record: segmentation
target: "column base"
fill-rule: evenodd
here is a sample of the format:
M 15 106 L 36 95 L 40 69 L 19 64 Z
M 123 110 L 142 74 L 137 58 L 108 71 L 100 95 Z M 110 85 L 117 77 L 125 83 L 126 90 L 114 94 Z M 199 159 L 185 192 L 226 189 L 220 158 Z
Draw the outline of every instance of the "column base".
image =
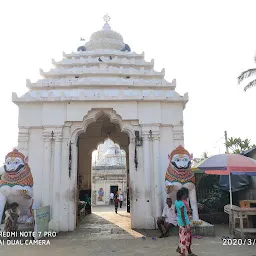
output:
M 139 215 L 133 215 L 131 221 L 131 228 L 134 229 L 143 229 L 148 230 L 155 229 L 155 220 L 154 218 L 150 216 L 146 217 Z
M 49 227 L 48 225 L 49 229 L 49 231 L 59 232 L 60 230 L 59 226 L 60 228 L 60 222 L 59 221 L 55 219 L 51 219 L 49 223 Z
M 145 219 L 144 224 L 145 222 L 144 226 L 145 224 L 145 229 L 155 229 L 156 227 L 156 225 L 155 218 L 151 216 L 147 216 L 149 217 L 145 217 Z

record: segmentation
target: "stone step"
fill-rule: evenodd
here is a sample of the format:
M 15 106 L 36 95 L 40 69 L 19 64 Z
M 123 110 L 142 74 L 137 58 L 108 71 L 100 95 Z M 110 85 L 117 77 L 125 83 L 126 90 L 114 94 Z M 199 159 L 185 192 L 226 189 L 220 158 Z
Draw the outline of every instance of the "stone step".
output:
M 196 235 L 208 237 L 215 237 L 215 229 L 214 225 L 208 223 L 204 221 L 203 222 L 201 225 L 191 225 L 192 233 L 194 235 Z M 178 234 L 179 231 L 179 227 L 175 227 L 171 229 L 170 234 Z

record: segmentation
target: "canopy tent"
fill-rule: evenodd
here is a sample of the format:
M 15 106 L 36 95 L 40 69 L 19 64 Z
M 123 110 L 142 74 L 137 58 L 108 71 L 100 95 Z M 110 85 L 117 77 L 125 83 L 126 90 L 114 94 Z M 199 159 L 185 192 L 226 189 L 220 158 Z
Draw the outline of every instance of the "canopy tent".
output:
M 250 177 L 247 176 L 249 175 L 232 175 L 231 173 L 231 180 L 232 192 L 235 192 L 246 189 L 246 188 L 250 187 L 251 183 Z M 229 191 L 229 177 L 226 175 L 220 175 L 219 182 L 219 188 L 224 191 Z M 203 170 L 201 170 L 197 167 L 199 166 L 207 159 L 205 159 L 198 162 L 193 162 L 191 168 L 192 171 L 196 174 L 203 174 L 206 172 Z
M 228 175 L 229 179 L 230 202 L 232 208 L 232 191 L 231 178 L 231 174 L 236 175 L 247 175 L 256 176 L 256 161 L 250 158 L 241 155 L 235 154 L 220 154 L 211 157 L 207 159 L 201 164 L 198 167 L 198 169 L 203 171 L 207 174 L 218 175 Z

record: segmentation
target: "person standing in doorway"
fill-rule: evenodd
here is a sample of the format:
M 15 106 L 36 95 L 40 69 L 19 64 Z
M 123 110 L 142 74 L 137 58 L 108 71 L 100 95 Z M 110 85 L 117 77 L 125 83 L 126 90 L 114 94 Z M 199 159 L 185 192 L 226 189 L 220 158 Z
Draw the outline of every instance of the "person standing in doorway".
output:
M 119 200 L 120 208 L 122 208 L 123 200 L 123 195 L 121 194 L 120 193 L 118 198 Z
M 115 211 L 117 215 L 118 204 L 119 200 L 118 199 L 118 195 L 116 194 L 114 198 L 114 201 Z
M 114 193 L 112 191 L 110 194 L 110 205 L 113 205 L 114 195 Z
M 84 202 L 85 200 L 86 205 L 85 208 L 86 214 L 91 214 L 91 199 L 87 193 L 85 196 Z

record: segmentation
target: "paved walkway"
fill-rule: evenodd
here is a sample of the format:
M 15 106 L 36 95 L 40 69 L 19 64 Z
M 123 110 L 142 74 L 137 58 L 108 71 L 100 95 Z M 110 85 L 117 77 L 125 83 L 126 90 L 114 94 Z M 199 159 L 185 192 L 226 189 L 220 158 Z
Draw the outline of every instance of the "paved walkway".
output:
M 137 232 L 131 229 L 131 223 L 130 214 L 126 212 L 126 207 L 120 208 L 118 210 L 118 214 L 116 214 L 114 210 L 114 206 L 101 206 L 99 207 L 94 207 L 92 210 L 92 214 L 85 216 L 81 221 L 78 227 L 75 232 L 62 233 L 58 235 L 58 239 L 68 238 L 71 239 L 75 237 L 79 237 L 88 240 L 121 239 L 131 239 L 138 238 L 143 236 L 143 234 Z
M 178 242 L 178 238 L 176 235 L 161 239 L 156 238 L 159 232 L 152 230 L 143 231 L 139 230 L 135 231 L 130 229 L 130 217 L 125 208 L 117 214 L 115 214 L 113 207 L 97 207 L 92 214 L 85 217 L 75 232 L 61 233 L 54 239 L 50 239 L 51 245 L 38 246 L 21 246 L 17 245 L 13 246 L 0 246 L 1 255 L 9 256 L 16 254 L 20 256 L 41 256 L 45 255 L 66 256 L 72 255 L 95 256 L 107 256 L 111 255 L 120 256 L 170 256 L 179 255 L 175 252 Z M 224 225 L 216 225 L 216 237 L 204 237 L 201 239 L 193 239 L 193 250 L 197 255 L 218 256 L 256 256 L 256 246 L 224 246 L 221 239 L 222 235 L 228 235 L 228 227 Z

